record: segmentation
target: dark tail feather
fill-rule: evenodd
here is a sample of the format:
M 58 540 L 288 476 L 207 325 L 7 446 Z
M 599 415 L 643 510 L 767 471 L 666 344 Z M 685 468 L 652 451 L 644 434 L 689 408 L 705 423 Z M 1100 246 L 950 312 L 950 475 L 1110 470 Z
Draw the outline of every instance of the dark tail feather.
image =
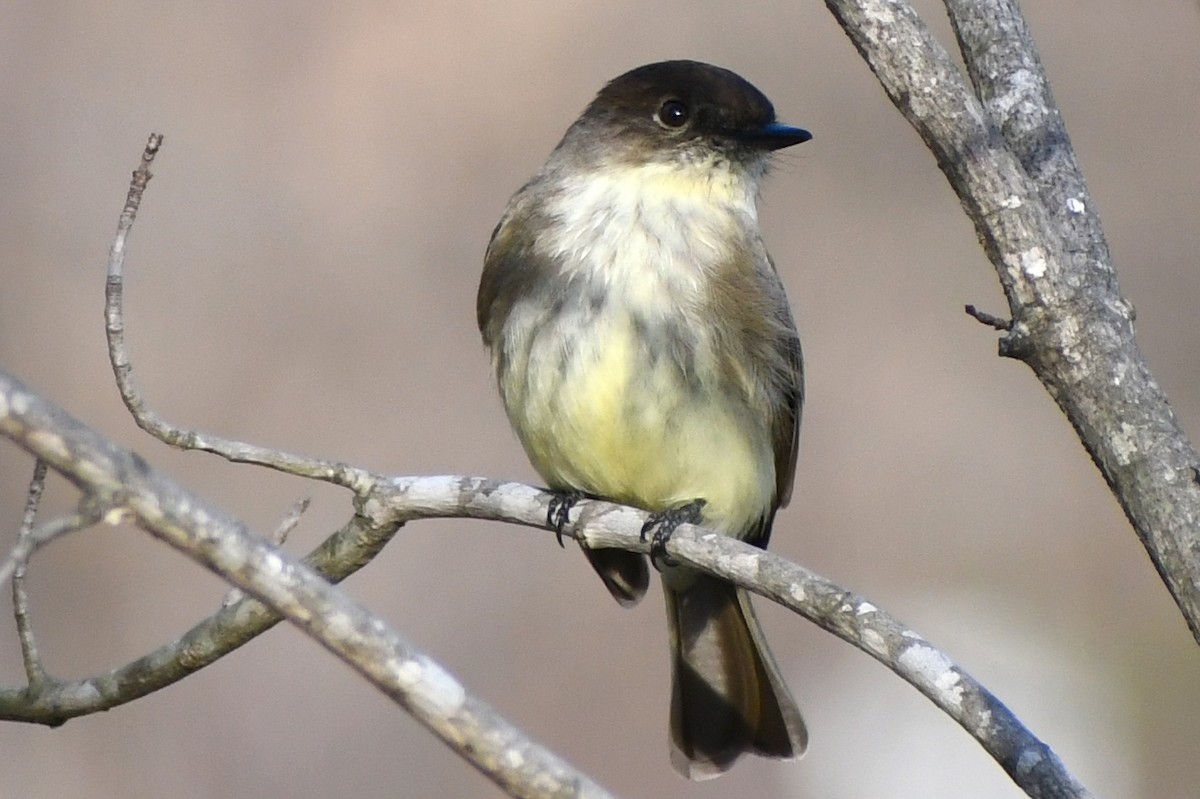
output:
M 671 710 L 671 761 L 676 770 L 693 781 L 713 778 L 728 770 L 741 754 L 748 752 L 771 758 L 790 759 L 803 755 L 807 745 L 807 733 L 800 713 L 786 686 L 770 653 L 747 593 L 725 582 L 698 574 L 695 581 L 681 592 L 665 589 L 672 650 L 673 686 Z
M 645 556 L 640 554 L 614 548 L 606 549 L 585 549 L 584 553 L 616 601 L 624 607 L 628 607 L 637 603 L 647 593 L 649 582 L 649 574 Z

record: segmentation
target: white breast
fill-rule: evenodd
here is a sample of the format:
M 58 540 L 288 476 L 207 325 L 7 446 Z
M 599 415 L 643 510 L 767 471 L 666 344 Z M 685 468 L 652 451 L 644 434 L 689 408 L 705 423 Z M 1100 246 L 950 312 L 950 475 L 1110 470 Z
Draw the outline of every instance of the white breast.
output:
M 750 180 L 716 164 L 674 164 L 653 163 L 634 166 L 621 165 L 593 171 L 566 180 L 546 207 L 554 228 L 538 238 L 542 252 L 563 265 L 563 272 L 588 280 L 601 281 L 637 307 L 649 311 L 670 312 L 669 306 L 690 307 L 704 300 L 704 277 L 730 256 L 730 246 L 744 242 L 745 228 L 757 226 L 756 188 Z

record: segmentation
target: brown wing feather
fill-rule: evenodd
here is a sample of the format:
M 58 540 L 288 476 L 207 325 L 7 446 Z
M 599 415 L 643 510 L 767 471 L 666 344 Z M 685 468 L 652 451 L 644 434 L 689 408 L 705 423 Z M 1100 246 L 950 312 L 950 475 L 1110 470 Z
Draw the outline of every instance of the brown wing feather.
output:
M 763 521 L 762 528 L 752 542 L 765 548 L 769 542 L 775 511 L 787 505 L 791 499 L 799 446 L 799 434 L 804 396 L 804 379 L 802 353 L 799 335 L 773 261 L 767 253 L 763 253 L 770 270 L 769 278 L 774 282 L 772 295 L 777 305 L 771 310 L 777 323 L 779 333 L 773 342 L 781 372 L 778 376 L 781 392 L 780 405 L 771 415 L 771 431 L 775 461 L 776 487 L 775 503 Z
M 769 415 L 769 426 L 774 455 L 776 482 L 774 503 L 764 511 L 759 527 L 745 536 L 747 541 L 763 547 L 767 544 L 775 509 L 787 504 L 791 496 L 798 449 L 798 435 L 803 395 L 803 372 L 800 342 L 784 291 L 773 262 L 758 237 L 747 242 L 741 258 L 734 258 L 710 278 L 714 316 L 726 321 L 730 333 L 723 353 L 730 373 L 738 373 L 748 362 L 761 370 L 753 378 L 759 387 L 749 389 L 752 396 L 761 390 L 765 392 L 755 410 Z
M 777 507 L 786 506 L 791 498 L 799 445 L 799 432 L 804 393 L 803 363 L 800 341 L 789 314 L 788 321 L 793 333 L 792 339 L 784 344 L 791 369 L 791 388 L 786 397 L 786 412 L 776 414 L 772 426 L 776 471 L 776 487 Z

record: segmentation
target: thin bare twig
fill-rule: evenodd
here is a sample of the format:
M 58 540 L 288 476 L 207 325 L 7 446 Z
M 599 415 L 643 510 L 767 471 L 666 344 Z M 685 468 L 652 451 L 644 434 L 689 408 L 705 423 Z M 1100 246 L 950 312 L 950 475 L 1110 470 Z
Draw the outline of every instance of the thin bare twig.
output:
M 293 528 L 297 525 L 309 506 L 311 501 L 310 497 L 304 497 L 293 504 L 288 513 L 267 539 L 277 546 L 282 546 Z M 240 601 L 245 595 L 241 589 L 235 587 L 230 589 L 221 603 L 221 608 L 226 608 Z
M 975 306 L 971 304 L 966 304 L 965 309 L 966 313 L 981 323 L 999 331 L 1006 331 L 1011 329 L 1012 324 L 1011 320 L 1005 319 L 980 310 Z
M 41 547 L 63 536 L 96 524 L 103 518 L 103 513 L 90 510 L 77 510 L 77 511 L 49 522 L 18 537 L 18 541 L 3 562 L 0 562 L 0 584 L 7 580 Z
M 33 474 L 27 492 L 26 502 L 18 534 L 18 538 L 28 535 L 32 529 L 44 490 L 47 471 L 47 465 L 42 459 L 36 459 Z
M 86 507 L 30 530 L 26 530 L 24 522 L 17 538 L 17 542 L 4 560 L 0 561 L 0 583 L 13 576 L 24 564 L 28 563 L 30 557 L 49 542 L 97 523 L 104 517 L 104 512 L 88 503 L 83 503 Z M 26 502 L 26 517 L 32 519 L 28 511 L 31 503 L 36 511 L 37 500 L 31 497 Z M 41 494 L 40 487 L 37 494 Z
M 301 456 L 178 427 L 169 423 L 148 407 L 133 375 L 133 368 L 126 343 L 123 307 L 124 269 L 127 241 L 151 175 L 150 169 L 164 138 L 159 134 L 150 134 L 139 167 L 134 171 L 126 201 L 110 251 L 107 271 L 105 319 L 109 356 L 115 379 L 122 399 L 138 426 L 164 443 L 175 448 L 213 453 L 233 462 L 263 466 L 289 474 L 327 482 L 359 492 L 366 488 L 370 475 L 363 470 L 350 467 L 346 464 Z
M 311 497 L 302 497 L 293 504 L 289 511 L 269 537 L 270 541 L 278 546 L 284 545 L 291 531 L 295 528 L 310 505 Z
M 27 557 L 15 561 L 12 573 L 12 596 L 15 621 L 22 654 L 22 659 L 29 687 L 36 688 L 42 685 L 46 677 L 36 642 L 28 606 L 28 597 L 25 585 Z M 43 460 L 37 458 L 27 494 L 25 509 L 17 538 L 18 546 L 24 546 L 33 533 L 33 525 L 44 489 L 47 466 Z
M 0 584 L 11 576 L 14 614 L 24 667 L 30 689 L 36 689 L 48 684 L 47 673 L 42 663 L 33 630 L 25 582 L 28 560 L 36 550 L 63 536 L 92 526 L 100 520 L 100 514 L 87 511 L 78 511 L 47 523 L 36 529 L 28 529 L 23 525 L 16 544 L 4 562 L 0 564 Z M 26 517 L 31 521 L 32 515 Z M 32 504 L 36 507 L 36 499 Z

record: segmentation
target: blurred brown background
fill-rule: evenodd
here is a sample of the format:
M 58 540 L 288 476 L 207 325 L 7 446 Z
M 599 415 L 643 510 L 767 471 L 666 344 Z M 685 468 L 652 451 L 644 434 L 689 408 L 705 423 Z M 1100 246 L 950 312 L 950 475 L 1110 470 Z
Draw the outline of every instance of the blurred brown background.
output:
M 503 205 L 604 81 L 637 64 L 670 57 L 693 57 L 737 69 L 773 98 L 781 118 L 814 130 L 816 139 L 782 158 L 763 195 L 763 222 L 804 333 L 810 391 L 794 502 L 777 523 L 776 550 L 865 594 L 930 638 L 1004 699 L 1099 796 L 1192 797 L 1200 780 L 1200 654 L 1149 561 L 1065 421 L 1025 367 L 995 358 L 995 335 L 962 314 L 964 302 L 1003 313 L 998 285 L 951 190 L 821 3 L 393 3 L 3 3 L 0 7 L 0 365 L 264 532 L 298 496 L 313 492 L 314 504 L 288 548 L 303 552 L 350 512 L 346 495 L 197 454 L 171 453 L 136 430 L 120 404 L 106 362 L 101 316 L 105 258 L 130 173 L 150 130 L 168 136 L 130 246 L 127 325 L 137 373 L 151 404 L 177 423 L 398 474 L 467 473 L 534 479 L 495 397 L 472 314 L 483 248 Z M 660 598 L 622 612 L 572 548 L 561 552 L 544 532 L 448 520 L 411 526 L 347 588 L 536 738 L 627 797 L 1015 797 L 1021 795 L 976 744 L 916 692 L 865 656 L 784 612 L 761 605 L 775 650 L 809 720 L 813 748 L 801 764 L 743 763 L 724 779 L 697 786 L 678 779 L 666 761 L 667 656 Z M 0 797 L 487 797 L 498 793 L 410 719 L 296 631 L 280 628 L 185 682 L 139 702 L 53 730 L 0 724 Z M 1027 12 L 1115 254 L 1124 292 L 1139 308 L 1139 340 L 1186 426 L 1200 436 L 1200 270 L 1200 14 L 1194 2 L 1026 2 Z M 143 654 L 212 611 L 225 591 L 216 579 L 132 529 L 82 533 L 37 555 L 31 573 L 33 613 L 49 669 L 62 676 L 90 675 Z M 11 543 L 31 462 L 11 446 L 0 446 L 0 528 Z M 12 621 L 0 625 L 0 680 L 22 680 Z M 55 480 L 45 510 L 66 508 L 72 492 Z M 951 43 L 939 3 L 919 7 Z

